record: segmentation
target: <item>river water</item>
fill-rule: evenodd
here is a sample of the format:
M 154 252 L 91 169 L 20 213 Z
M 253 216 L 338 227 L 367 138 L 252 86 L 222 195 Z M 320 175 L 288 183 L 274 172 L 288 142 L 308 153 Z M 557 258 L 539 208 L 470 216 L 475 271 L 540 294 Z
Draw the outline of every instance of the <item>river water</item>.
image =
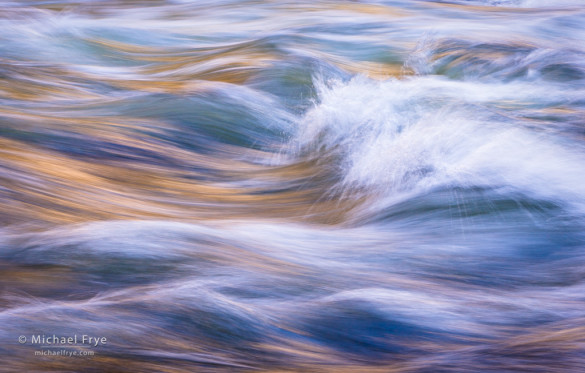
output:
M 585 365 L 585 5 L 582 1 L 513 0 L 507 1 L 127 1 L 1 1 L 0 17 L 0 372 L 37 372 L 579 372 Z M 40 343 L 38 337 L 83 337 L 107 338 L 107 344 L 64 346 L 66 351 L 93 352 L 92 357 L 35 356 L 65 345 Z

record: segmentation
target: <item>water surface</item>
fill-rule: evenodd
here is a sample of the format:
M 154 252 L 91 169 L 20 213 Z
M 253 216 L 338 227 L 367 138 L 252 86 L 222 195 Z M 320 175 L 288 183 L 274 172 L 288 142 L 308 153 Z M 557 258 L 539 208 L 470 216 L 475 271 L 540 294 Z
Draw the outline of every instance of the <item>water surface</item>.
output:
M 585 366 L 585 13 L 582 1 L 169 1 L 5 1 L 0 1 L 0 347 L 3 372 L 113 372 L 578 372 Z M 97 347 L 77 346 L 68 349 L 96 353 L 85 357 L 34 356 L 40 346 L 18 343 L 19 335 L 75 336 L 84 334 L 107 338 L 108 343 Z

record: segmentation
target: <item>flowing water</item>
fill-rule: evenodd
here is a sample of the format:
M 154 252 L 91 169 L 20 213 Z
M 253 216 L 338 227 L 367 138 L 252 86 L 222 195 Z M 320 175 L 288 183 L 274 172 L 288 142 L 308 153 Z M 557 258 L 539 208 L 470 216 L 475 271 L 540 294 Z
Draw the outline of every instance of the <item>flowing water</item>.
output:
M 1 1 L 0 13 L 0 371 L 13 372 L 547 372 L 585 371 L 585 5 L 582 0 L 452 1 L 266 1 L 207 0 Z M 44 348 L 38 338 L 84 336 L 108 339 L 106 344 L 65 346 L 64 350 L 95 353 L 81 357 L 35 355 L 35 350 L 53 351 L 56 344 Z

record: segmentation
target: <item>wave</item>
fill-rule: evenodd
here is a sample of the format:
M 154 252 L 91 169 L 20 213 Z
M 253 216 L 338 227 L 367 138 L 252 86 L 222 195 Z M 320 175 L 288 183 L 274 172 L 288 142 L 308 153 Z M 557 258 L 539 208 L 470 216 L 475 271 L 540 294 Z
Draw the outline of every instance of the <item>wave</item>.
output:
M 488 84 L 457 82 L 437 77 L 421 77 L 379 82 L 357 77 L 345 82 L 318 82 L 319 103 L 301 119 L 295 144 L 299 153 L 312 152 L 335 154 L 335 167 L 342 176 L 337 188 L 355 190 L 384 196 L 394 203 L 441 188 L 480 188 L 527 195 L 536 199 L 544 199 L 583 210 L 585 194 L 579 175 L 583 174 L 582 146 L 576 139 L 552 133 L 546 126 L 533 126 L 525 121 L 506 115 L 506 105 L 513 97 L 527 106 L 547 107 L 555 102 L 579 97 L 581 93 L 551 92 L 551 87 L 544 88 L 522 83 L 504 84 Z
M 582 291 L 582 254 L 543 260 L 522 258 L 524 270 L 516 269 L 517 256 L 508 251 L 492 251 L 498 244 L 515 242 L 508 237 L 499 242 L 476 241 L 481 247 L 458 246 L 410 231 L 384 228 L 322 229 L 303 225 L 287 226 L 272 223 L 230 222 L 200 225 L 166 221 L 112 221 L 62 227 L 39 233 L 4 232 L 2 263 L 12 262 L 12 271 L 25 273 L 31 269 L 42 283 L 11 282 L 11 291 L 3 295 L 0 317 L 5 327 L 0 335 L 3 351 L 23 358 L 28 351 L 11 349 L 14 333 L 27 335 L 55 329 L 65 336 L 82 333 L 107 337 L 109 342 L 99 353 L 121 359 L 120 350 L 129 344 L 136 347 L 126 355 L 139 362 L 154 356 L 160 361 L 185 362 L 222 367 L 280 367 L 283 361 L 302 359 L 312 365 L 334 360 L 345 365 L 372 359 L 407 361 L 412 354 L 428 356 L 432 364 L 447 364 L 439 359 L 446 350 L 464 364 L 480 364 L 475 360 L 505 344 L 526 343 L 515 347 L 519 353 L 551 343 L 560 349 L 564 340 L 554 338 L 555 333 L 568 333 L 567 319 L 577 324 L 585 316 L 578 296 Z M 99 366 L 108 363 L 98 359 L 90 363 Z

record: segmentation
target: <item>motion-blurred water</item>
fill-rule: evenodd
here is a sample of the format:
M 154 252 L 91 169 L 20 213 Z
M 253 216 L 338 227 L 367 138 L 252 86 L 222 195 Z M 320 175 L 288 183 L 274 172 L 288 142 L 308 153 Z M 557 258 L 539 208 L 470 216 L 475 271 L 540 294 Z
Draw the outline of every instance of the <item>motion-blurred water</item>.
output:
M 0 348 L 1 372 L 206 372 L 210 371 L 396 372 L 585 372 L 585 5 L 583 1 L 192 1 L 4 1 L 0 1 Z M 108 338 L 91 357 L 35 356 L 31 335 L 71 336 L 84 334 Z

